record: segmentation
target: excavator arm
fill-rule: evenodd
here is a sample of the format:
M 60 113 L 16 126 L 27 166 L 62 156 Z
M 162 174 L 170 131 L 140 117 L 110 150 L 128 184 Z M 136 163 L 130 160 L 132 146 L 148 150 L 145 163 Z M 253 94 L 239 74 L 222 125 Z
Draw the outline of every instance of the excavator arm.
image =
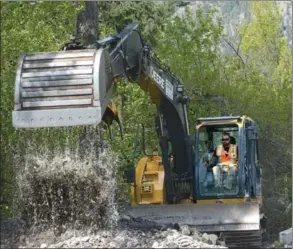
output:
M 156 120 L 157 132 L 162 153 L 162 159 L 165 171 L 166 178 L 165 178 L 168 202 L 172 202 L 173 197 L 179 193 L 174 193 L 173 185 L 187 183 L 192 184 L 193 178 L 192 148 L 187 115 L 187 109 L 186 105 L 188 98 L 184 92 L 184 86 L 178 78 L 162 68 L 161 64 L 155 57 L 150 46 L 144 43 L 139 31 L 137 22 L 129 25 L 117 36 L 108 37 L 104 41 L 100 41 L 101 46 L 110 46 L 109 50 L 112 63 L 114 77 L 126 76 L 131 81 L 135 81 L 145 91 L 149 93 L 153 103 L 156 104 L 158 112 Z M 168 156 L 169 145 L 174 156 L 174 163 L 173 178 Z M 190 195 L 190 189 L 185 193 Z
M 159 62 L 155 57 L 150 46 L 144 43 L 138 28 L 138 23 L 133 23 L 128 25 L 118 34 L 106 38 L 97 42 L 97 49 L 85 49 L 81 45 L 75 46 L 72 42 L 65 45 L 61 51 L 53 53 L 49 52 L 23 55 L 19 60 L 17 71 L 15 91 L 15 108 L 13 112 L 13 127 L 21 128 L 58 127 L 88 125 L 95 125 L 105 121 L 110 125 L 114 119 L 119 123 L 118 113 L 112 104 L 111 99 L 114 93 L 114 82 L 121 77 L 126 77 L 129 81 L 137 83 L 143 90 L 149 93 L 153 103 L 157 106 L 157 116 L 156 120 L 158 137 L 162 153 L 162 158 L 166 176 L 167 200 L 171 203 L 175 193 L 173 188 L 174 184 L 187 183 L 192 184 L 193 178 L 192 149 L 188 123 L 186 103 L 188 99 L 184 92 L 184 87 L 180 80 L 170 73 L 163 69 Z M 171 172 L 168 155 L 170 145 L 174 158 L 174 172 Z

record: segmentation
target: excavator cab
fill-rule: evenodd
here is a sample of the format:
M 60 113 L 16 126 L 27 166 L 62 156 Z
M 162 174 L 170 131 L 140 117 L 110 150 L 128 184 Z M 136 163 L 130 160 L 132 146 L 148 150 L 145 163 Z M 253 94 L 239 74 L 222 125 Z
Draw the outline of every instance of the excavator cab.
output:
M 260 169 L 258 163 L 257 138 L 257 128 L 254 121 L 245 116 L 233 116 L 229 117 L 205 118 L 199 119 L 196 129 L 195 174 L 195 179 L 196 198 L 198 201 L 203 200 L 216 200 L 220 198 L 223 199 L 240 199 L 248 196 L 257 200 L 260 200 L 261 191 L 260 190 Z M 237 145 L 238 149 L 237 150 L 238 161 L 236 171 L 232 174 L 222 171 L 220 173 L 220 179 L 221 183 L 228 180 L 232 181 L 231 188 L 226 189 L 223 184 L 219 187 L 215 185 L 214 167 L 218 164 L 217 159 L 215 156 L 215 149 L 223 143 L 221 141 L 223 133 L 228 133 L 230 136 L 230 144 Z M 205 163 L 209 163 L 210 167 L 205 167 Z

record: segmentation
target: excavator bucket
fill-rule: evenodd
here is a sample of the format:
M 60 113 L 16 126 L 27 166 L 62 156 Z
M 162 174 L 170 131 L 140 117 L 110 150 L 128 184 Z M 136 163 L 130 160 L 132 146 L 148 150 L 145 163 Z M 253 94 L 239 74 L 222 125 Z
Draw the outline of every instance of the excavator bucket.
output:
M 182 225 L 187 225 L 195 228 L 202 232 L 216 232 L 239 231 L 254 231 L 260 228 L 259 219 L 260 221 L 259 208 L 258 203 L 247 202 L 249 203 L 233 203 L 195 204 L 183 204 L 161 205 L 138 205 L 127 208 L 123 213 L 134 219 L 140 218 L 149 222 L 154 222 L 161 225 L 177 224 Z
M 88 125 L 97 125 L 102 121 L 114 88 L 112 71 L 110 58 L 107 50 L 101 49 L 97 50 L 93 49 L 87 50 L 75 50 L 29 54 L 20 57 L 18 64 L 15 88 L 15 105 L 13 113 L 13 126 L 17 128 L 58 127 Z

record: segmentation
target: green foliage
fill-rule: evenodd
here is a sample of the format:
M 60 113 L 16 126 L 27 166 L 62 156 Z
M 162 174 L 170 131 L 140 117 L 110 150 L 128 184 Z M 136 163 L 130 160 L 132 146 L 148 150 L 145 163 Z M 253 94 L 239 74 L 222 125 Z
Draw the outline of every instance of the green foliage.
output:
M 140 1 L 136 2 L 128 1 L 100 1 L 99 4 L 99 17 L 100 23 L 111 29 L 119 32 L 122 29 L 128 24 L 135 21 L 139 22 L 142 35 L 145 40 L 149 42 L 153 45 L 156 45 L 157 41 L 156 35 L 160 33 L 164 23 L 169 19 L 171 15 L 174 11 L 174 1 L 170 1 L 161 3 L 150 1 Z
M 146 153 L 150 154 L 155 147 L 158 151 L 158 142 L 156 137 L 154 121 L 156 112 L 156 109 L 154 105 L 150 103 L 150 98 L 147 93 L 143 92 L 138 85 L 133 85 L 129 83 L 118 85 L 116 92 L 117 97 L 115 103 L 121 107 L 121 112 L 123 127 L 123 138 L 121 141 L 118 125 L 112 126 L 113 138 L 111 142 L 111 148 L 119 154 L 122 159 L 124 159 L 125 164 L 121 166 L 120 170 L 134 166 L 133 163 L 136 163 L 143 154 L 142 147 L 142 123 L 145 128 L 145 141 Z
M 218 69 L 217 64 L 210 63 L 217 60 L 218 54 L 216 47 L 219 42 L 219 38 L 222 33 L 222 27 L 220 21 L 212 21 L 216 10 L 210 10 L 205 14 L 201 8 L 199 8 L 196 13 L 196 17 L 192 16 L 190 9 L 186 6 L 186 17 L 182 19 L 176 16 L 173 21 L 165 22 L 164 29 L 158 36 L 158 46 L 155 47 L 155 50 L 163 62 L 169 65 L 170 69 L 183 80 L 186 87 L 190 88 L 194 88 L 204 93 L 210 90 L 211 85 L 210 82 L 214 82 L 218 75 Z
M 193 94 L 193 90 L 197 90 L 204 94 L 206 93 L 217 92 L 217 87 L 216 82 L 218 82 L 220 65 L 218 46 L 220 37 L 222 34 L 223 28 L 220 20 L 214 18 L 217 10 L 211 9 L 205 12 L 200 7 L 196 12 L 196 16 L 193 16 L 189 8 L 190 7 L 186 7 L 186 18 L 175 17 L 174 20 L 165 22 L 163 31 L 157 36 L 158 44 L 155 48 L 155 50 L 162 62 L 168 65 L 173 73 L 182 80 L 188 91 L 190 99 L 188 108 L 190 124 L 194 124 L 199 116 L 208 116 L 219 115 L 218 107 L 211 102 L 203 101 Z
M 122 141 L 120 137 L 118 125 L 113 125 L 112 130 L 114 139 L 110 142 L 111 148 L 123 158 L 125 163 L 120 167 L 120 171 L 133 166 L 143 154 L 142 147 L 142 129 L 141 125 L 143 124 L 145 128 L 145 141 L 146 153 L 152 153 L 153 150 L 159 150 L 154 124 L 156 112 L 155 106 L 151 103 L 149 95 L 144 92 L 138 85 L 129 82 L 123 79 L 121 83 L 117 86 L 114 101 L 120 108 L 123 121 L 123 129 L 124 135 Z M 173 3 L 164 4 L 153 2 L 99 2 L 100 24 L 99 30 L 101 39 L 110 34 L 114 34 L 128 24 L 135 21 L 139 22 L 144 41 L 156 46 L 158 40 L 157 37 L 161 34 L 161 29 L 166 21 L 171 16 L 173 9 Z M 104 134 L 107 138 L 108 134 L 105 130 Z
M 73 31 L 75 18 L 79 10 L 73 3 L 65 2 L 5 2 L 1 4 L 1 79 L 2 83 L 1 88 L 1 123 L 2 127 L 1 132 L 2 144 L 1 173 L 4 185 L 1 189 L 2 191 L 1 208 L 5 213 L 9 213 L 9 208 L 13 191 L 13 166 L 13 157 L 24 152 L 29 144 L 35 144 L 37 149 L 43 145 L 47 145 L 53 149 L 65 143 L 68 138 L 68 132 L 59 129 L 21 130 L 17 130 L 12 127 L 12 119 L 11 117 L 14 106 L 14 83 L 19 55 L 33 52 L 54 51 L 59 50 L 62 45 L 66 42 Z M 76 129 L 70 129 L 75 132 Z
M 291 142 L 292 132 L 292 87 L 291 83 L 292 71 L 292 55 L 287 41 L 281 36 L 280 13 L 276 2 L 251 2 L 252 16 L 252 20 L 244 23 L 240 26 L 240 34 L 242 38 L 239 44 L 233 44 L 235 51 L 234 55 L 224 58 L 224 65 L 222 79 L 222 86 L 219 90 L 220 95 L 225 95 L 228 101 L 230 112 L 240 114 L 247 114 L 257 121 L 260 131 L 261 141 L 260 139 L 261 161 L 264 168 L 263 173 L 263 180 L 264 208 L 268 216 L 269 232 L 282 230 L 290 226 L 292 218 L 290 213 L 287 208 L 291 201 L 292 175 L 291 162 L 292 140 Z

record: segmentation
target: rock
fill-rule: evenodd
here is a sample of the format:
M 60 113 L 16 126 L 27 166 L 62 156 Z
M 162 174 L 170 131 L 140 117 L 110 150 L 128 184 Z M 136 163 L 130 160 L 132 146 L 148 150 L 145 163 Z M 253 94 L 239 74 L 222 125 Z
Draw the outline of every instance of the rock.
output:
M 71 240 L 70 243 L 70 247 L 75 247 L 80 243 L 79 238 L 75 238 Z
M 67 240 L 73 238 L 74 234 L 70 231 L 66 231 L 64 234 L 63 233 L 61 238 L 65 240 Z
M 169 241 L 174 241 L 175 238 L 178 237 L 178 234 L 170 234 L 166 237 L 166 241 L 171 242 Z
M 150 238 L 151 237 L 153 236 L 152 232 L 150 231 L 148 232 L 147 232 L 146 236 Z
M 222 246 L 226 246 L 225 241 L 217 241 L 218 244 Z
M 106 241 L 107 241 L 105 237 L 101 237 L 99 241 L 100 241 L 100 243 L 104 245 L 105 243 L 106 245 Z
M 291 228 L 289 229 L 288 229 L 279 233 L 279 240 L 282 244 L 287 245 L 293 244 L 292 243 L 292 228 Z
M 184 235 L 189 236 L 191 234 L 191 230 L 190 229 L 187 225 L 184 225 L 180 227 L 181 233 Z
M 160 239 L 161 238 L 161 234 L 159 233 L 157 233 L 153 235 L 153 238 L 156 239 Z
M 81 248 L 89 248 L 90 247 L 90 243 L 86 242 L 81 242 Z
M 169 229 L 166 230 L 170 233 L 168 234 L 178 234 L 178 230 L 174 229 L 167 228 Z
M 124 235 L 124 234 L 122 235 L 117 235 L 114 239 L 114 243 L 115 243 L 117 248 L 122 248 L 126 247 L 126 242 L 125 240 L 127 239 L 128 235 Z
M 116 248 L 116 244 L 114 242 L 110 242 L 109 247 L 112 248 Z
M 131 218 L 127 215 L 121 215 L 120 218 L 120 220 L 131 220 Z
M 50 245 L 46 248 L 62 248 L 55 245 Z
M 141 246 L 142 245 L 146 245 L 147 241 L 146 242 L 146 238 L 141 238 L 139 242 Z
M 61 248 L 64 244 L 64 242 L 60 242 L 56 244 L 53 246 L 56 248 Z
M 155 241 L 152 246 L 152 248 L 158 248 L 159 247 L 159 243 L 156 241 Z
M 170 242 L 164 245 L 164 247 L 173 248 L 179 248 L 179 246 L 173 241 Z
M 132 246 L 135 247 L 139 245 L 139 241 L 136 239 L 134 240 L 132 240 Z
M 132 248 L 133 246 L 133 242 L 131 240 L 127 242 L 126 247 L 128 248 Z
M 169 231 L 163 231 L 161 234 L 162 239 L 163 238 L 165 238 L 169 235 Z
M 217 244 L 218 236 L 214 234 L 210 234 L 209 236 L 208 234 L 209 239 L 213 245 L 216 245 Z
M 199 232 L 196 228 L 192 227 L 191 226 L 190 230 L 192 234 L 199 234 L 197 235 L 201 236 L 201 232 Z
M 26 237 L 23 235 L 22 234 L 19 238 L 19 242 L 21 243 L 25 243 L 26 241 Z
M 201 241 L 202 239 L 201 235 L 199 233 L 195 232 L 194 232 L 192 236 L 194 240 L 196 240 Z
M 206 243 L 210 242 L 209 241 L 209 235 L 206 233 L 205 232 L 202 236 L 202 241 Z
M 80 241 L 84 242 L 88 242 L 90 238 L 91 237 L 87 236 L 80 239 L 82 240 Z
M 43 244 L 45 243 L 41 244 L 40 248 L 47 248 L 47 244 Z

